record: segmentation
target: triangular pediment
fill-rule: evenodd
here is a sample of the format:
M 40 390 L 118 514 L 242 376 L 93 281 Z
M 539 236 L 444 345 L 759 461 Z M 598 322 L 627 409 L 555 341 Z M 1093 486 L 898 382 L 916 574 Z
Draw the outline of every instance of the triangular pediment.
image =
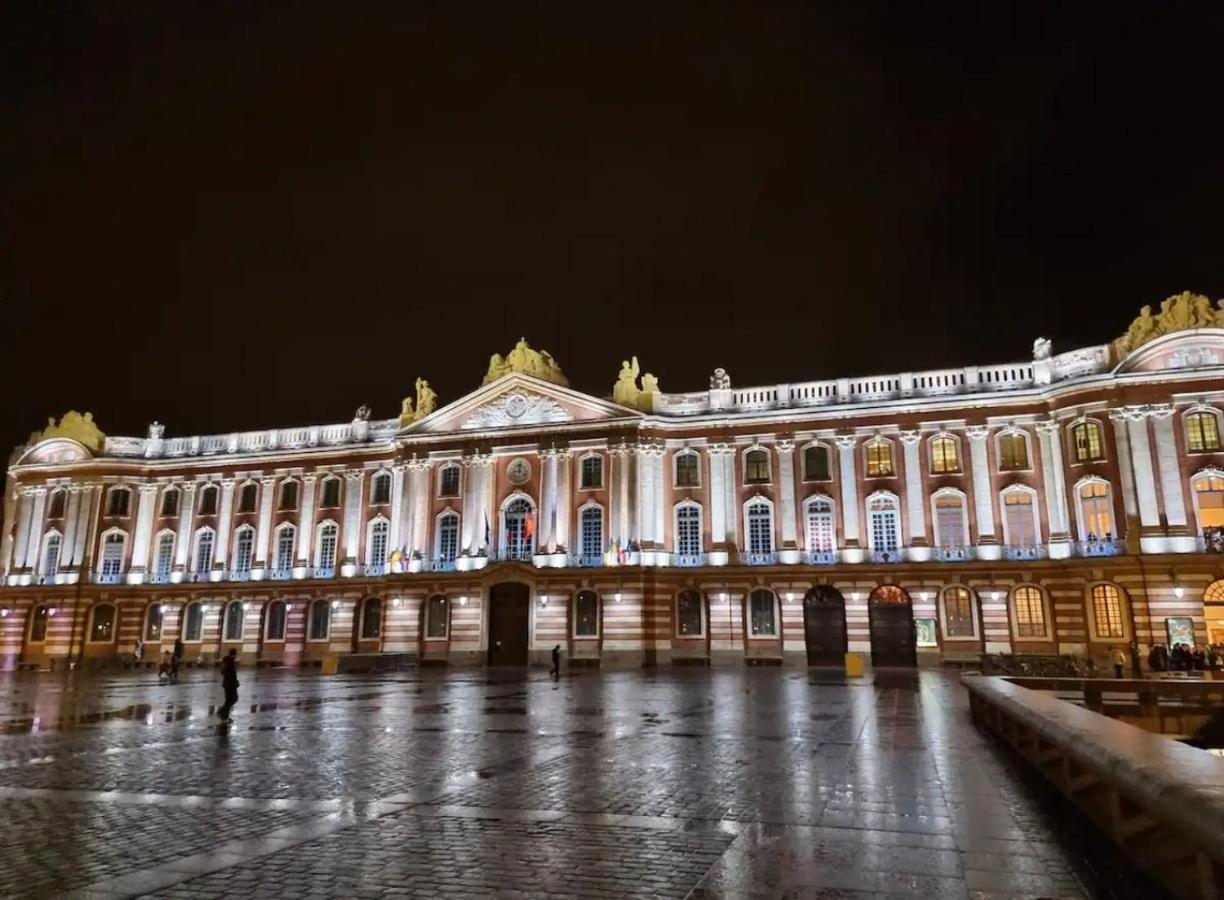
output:
M 404 430 L 406 434 L 462 433 L 591 422 L 640 419 L 641 412 L 522 373 L 508 374 L 413 423 Z

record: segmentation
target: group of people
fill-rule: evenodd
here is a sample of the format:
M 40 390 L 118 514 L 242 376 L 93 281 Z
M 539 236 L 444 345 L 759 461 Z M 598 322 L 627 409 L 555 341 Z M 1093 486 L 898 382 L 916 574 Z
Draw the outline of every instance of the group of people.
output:
M 1195 647 L 1185 643 L 1174 643 L 1171 648 L 1163 644 L 1155 644 L 1149 653 L 1148 662 L 1152 671 L 1161 672 L 1170 671 L 1174 672 L 1213 671 L 1220 669 L 1224 656 L 1224 645 L 1209 645 L 1205 647 Z
M 176 639 L 173 646 L 173 650 L 163 652 L 158 671 L 159 681 L 163 679 L 176 683 L 184 651 L 182 640 Z

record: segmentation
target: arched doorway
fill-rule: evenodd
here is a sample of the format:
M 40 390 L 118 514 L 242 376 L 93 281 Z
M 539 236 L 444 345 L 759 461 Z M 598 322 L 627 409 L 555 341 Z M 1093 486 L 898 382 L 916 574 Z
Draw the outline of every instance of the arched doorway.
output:
M 869 617 L 873 667 L 916 667 L 916 636 L 911 601 L 906 591 L 895 585 L 882 585 L 873 591 L 869 599 Z
M 803 600 L 805 641 L 809 666 L 844 666 L 847 647 L 847 636 L 844 599 L 836 588 L 829 586 L 816 586 L 807 592 Z
M 488 666 L 526 666 L 529 660 L 530 606 L 530 591 L 525 584 L 508 582 L 496 585 L 491 589 L 489 599 Z

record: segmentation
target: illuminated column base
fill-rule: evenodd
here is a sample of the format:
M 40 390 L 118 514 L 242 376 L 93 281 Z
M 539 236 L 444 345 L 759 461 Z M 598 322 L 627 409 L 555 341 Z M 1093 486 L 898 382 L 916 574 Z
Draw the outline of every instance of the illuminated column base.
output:
M 846 548 L 841 551 L 841 561 L 847 563 L 862 563 L 865 558 L 865 550 L 860 547 L 856 548 Z
M 800 563 L 802 556 L 801 551 L 796 548 L 782 549 L 777 552 L 777 556 L 779 563 L 791 565 Z
M 712 550 L 707 554 L 708 564 L 712 566 L 725 566 L 729 564 L 730 555 L 728 551 L 724 550 Z
M 976 557 L 980 560 L 998 560 L 1002 558 L 1002 546 L 998 544 L 979 544 L 976 548 Z
M 906 549 L 906 557 L 909 561 L 916 562 L 926 562 L 930 560 L 932 556 L 932 548 L 928 546 L 912 546 Z

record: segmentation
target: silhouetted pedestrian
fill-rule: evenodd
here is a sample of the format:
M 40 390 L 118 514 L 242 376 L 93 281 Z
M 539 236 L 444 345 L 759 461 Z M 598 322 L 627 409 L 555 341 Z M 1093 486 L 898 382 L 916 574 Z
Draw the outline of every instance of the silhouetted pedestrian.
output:
M 218 715 L 221 719 L 228 720 L 233 706 L 237 703 L 239 683 L 237 676 L 237 649 L 230 649 L 228 653 L 223 659 L 221 665 L 222 682 L 225 696 L 225 703 L 218 711 Z
M 1115 647 L 1112 656 L 1112 660 L 1116 678 L 1120 679 L 1124 678 L 1124 671 L 1127 659 L 1125 654 L 1120 647 Z
M 555 680 L 559 680 L 560 670 L 560 658 L 561 654 L 559 645 L 555 645 L 552 651 L 552 667 L 549 674 Z
M 171 679 L 176 681 L 178 676 L 179 669 L 184 652 L 184 646 L 181 638 L 176 638 L 173 647 L 170 674 Z
M 133 652 L 134 668 L 140 668 L 144 650 L 144 643 L 142 639 L 137 639 Z

